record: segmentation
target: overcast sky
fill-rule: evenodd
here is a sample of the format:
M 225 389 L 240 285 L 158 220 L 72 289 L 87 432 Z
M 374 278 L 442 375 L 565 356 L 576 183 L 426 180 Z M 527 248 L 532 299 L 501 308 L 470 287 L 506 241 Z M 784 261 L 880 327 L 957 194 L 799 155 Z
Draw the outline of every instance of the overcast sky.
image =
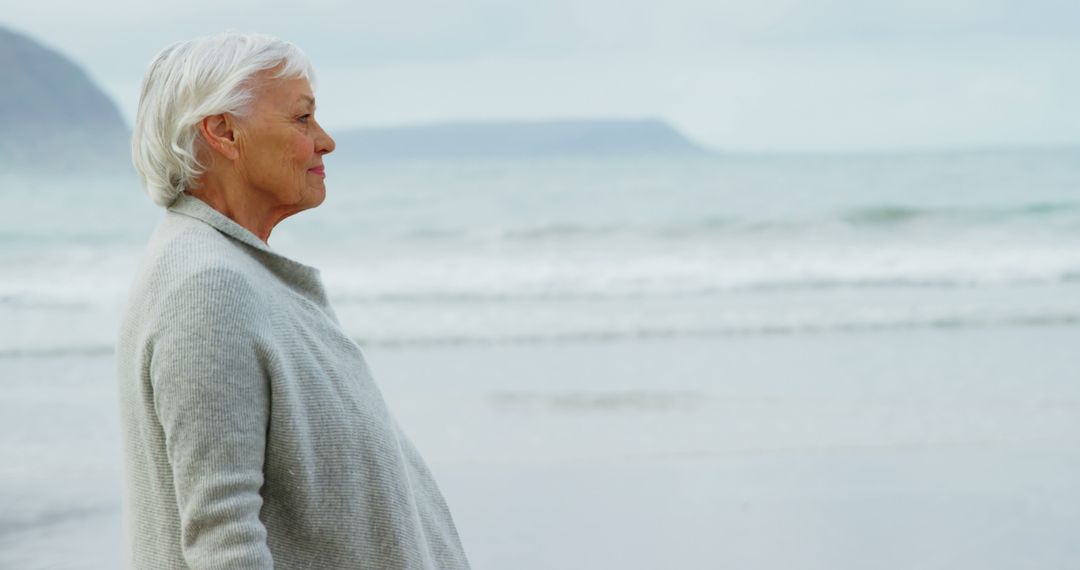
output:
M 132 120 L 141 76 L 150 58 L 170 42 L 231 28 L 272 33 L 297 44 L 310 55 L 316 66 L 320 119 L 329 130 L 355 126 L 485 118 L 662 117 L 699 142 L 718 149 L 828 151 L 1078 144 L 1080 133 L 1080 0 L 917 0 L 878 2 L 863 0 L 561 0 L 502 2 L 496 0 L 329 1 L 319 3 L 191 0 L 167 8 L 144 0 L 107 0 L 77 3 L 52 0 L 0 0 L 0 24 L 28 34 L 79 62 Z

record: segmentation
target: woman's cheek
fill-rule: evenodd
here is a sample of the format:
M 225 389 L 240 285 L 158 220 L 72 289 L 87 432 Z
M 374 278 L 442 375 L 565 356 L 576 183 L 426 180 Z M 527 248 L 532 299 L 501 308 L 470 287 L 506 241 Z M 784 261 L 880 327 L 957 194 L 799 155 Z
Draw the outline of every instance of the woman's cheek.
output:
M 300 136 L 293 140 L 294 142 L 292 150 L 294 157 L 305 166 L 305 170 L 309 163 L 311 158 L 314 153 L 314 140 L 307 136 Z

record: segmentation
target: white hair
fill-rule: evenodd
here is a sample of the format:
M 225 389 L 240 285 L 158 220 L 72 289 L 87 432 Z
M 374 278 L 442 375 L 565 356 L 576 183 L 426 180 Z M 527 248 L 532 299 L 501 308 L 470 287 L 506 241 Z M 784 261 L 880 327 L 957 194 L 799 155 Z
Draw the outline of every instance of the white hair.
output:
M 132 161 L 144 188 L 156 205 L 169 206 L 181 192 L 194 187 L 206 167 L 197 160 L 197 147 L 200 143 L 198 125 L 205 117 L 225 113 L 243 116 L 253 99 L 253 77 L 260 72 L 282 66 L 271 78 L 303 78 L 314 83 L 314 74 L 308 57 L 293 44 L 269 35 L 229 31 L 175 43 L 162 50 L 151 62 L 143 79 L 132 141 Z

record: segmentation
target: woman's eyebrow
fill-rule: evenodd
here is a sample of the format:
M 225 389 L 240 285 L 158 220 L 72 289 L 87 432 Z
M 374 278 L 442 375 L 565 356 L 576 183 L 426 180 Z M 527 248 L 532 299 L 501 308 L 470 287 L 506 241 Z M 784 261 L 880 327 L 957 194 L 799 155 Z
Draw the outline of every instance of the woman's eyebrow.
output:
M 315 107 L 315 100 L 313 97 L 306 95 L 301 95 L 298 99 L 298 101 L 306 102 L 313 110 Z

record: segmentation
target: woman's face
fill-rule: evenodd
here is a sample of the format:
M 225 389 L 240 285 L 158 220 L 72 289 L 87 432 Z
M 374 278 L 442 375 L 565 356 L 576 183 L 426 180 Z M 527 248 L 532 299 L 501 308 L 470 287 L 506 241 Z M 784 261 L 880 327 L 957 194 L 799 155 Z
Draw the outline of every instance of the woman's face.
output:
M 309 81 L 301 79 L 263 79 L 256 88 L 250 110 L 239 122 L 240 127 L 237 131 L 237 144 L 240 151 L 239 169 L 249 185 L 253 199 L 262 200 L 268 209 L 282 211 L 288 215 L 320 205 L 325 198 L 325 179 L 323 157 L 335 148 L 335 142 L 314 119 L 314 100 Z

